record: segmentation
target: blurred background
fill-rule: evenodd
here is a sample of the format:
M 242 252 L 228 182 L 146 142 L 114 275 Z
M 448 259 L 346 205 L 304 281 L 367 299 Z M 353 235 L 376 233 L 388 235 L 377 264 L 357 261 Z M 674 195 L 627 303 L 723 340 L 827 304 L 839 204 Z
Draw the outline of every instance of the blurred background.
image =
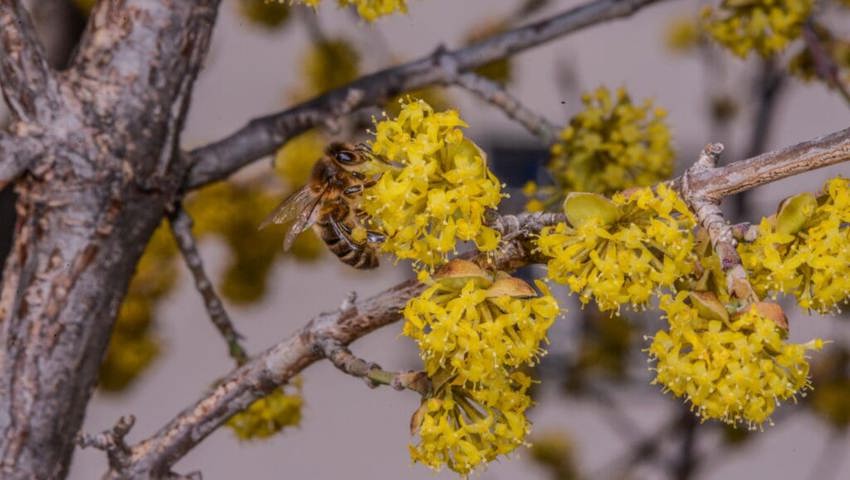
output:
M 538 368 L 531 449 L 523 448 L 474 475 L 486 479 L 705 478 L 850 479 L 850 442 L 846 433 L 850 412 L 849 319 L 795 313 L 791 318 L 791 340 L 802 342 L 818 335 L 835 342 L 814 357 L 815 391 L 798 404 L 783 405 L 763 432 L 736 431 L 712 422 L 699 424 L 683 403 L 650 384 L 644 337 L 661 327 L 657 312 L 611 318 L 581 307 L 561 289 L 559 293 L 568 313 L 550 330 L 549 354 Z M 806 77 L 799 43 L 774 60 L 740 59 L 705 41 L 695 28 L 702 2 L 680 0 L 658 3 L 628 19 L 603 24 L 557 40 L 481 71 L 502 83 L 527 106 L 561 127 L 583 108 L 581 94 L 601 86 L 626 87 L 636 105 L 647 99 L 668 112 L 678 171 L 692 164 L 705 142 L 724 142 L 726 162 L 842 129 L 850 124 L 850 105 L 824 83 Z M 409 0 L 409 15 L 393 15 L 369 24 L 329 1 L 317 12 L 249 0 L 223 0 L 207 65 L 198 80 L 183 142 L 188 149 L 226 136 L 252 118 L 279 110 L 372 71 L 430 53 L 440 44 L 452 47 L 579 5 L 577 1 L 465 0 Z M 256 233 L 256 226 L 283 196 L 304 183 L 313 162 L 330 139 L 361 136 L 381 109 L 361 113 L 327 131 L 312 131 L 293 140 L 275 156 L 240 172 L 232 182 L 211 186 L 189 199 L 204 259 L 250 352 L 259 352 L 292 333 L 318 312 L 336 308 L 349 290 L 367 297 L 409 277 L 410 266 L 385 259 L 378 271 L 360 272 L 343 265 L 309 234 L 302 237 L 291 255 L 281 253 L 281 230 Z M 240 441 L 228 427 L 219 429 L 174 467 L 180 473 L 201 470 L 205 479 L 271 478 L 457 478 L 453 472 L 435 473 L 408 460 L 409 417 L 419 404 L 416 393 L 370 388 L 321 361 L 303 372 L 300 387 L 287 387 L 288 394 L 302 393 L 301 423 L 264 440 Z M 83 429 L 90 433 L 110 427 L 120 415 L 133 413 L 138 420 L 128 439 L 132 442 L 146 437 L 195 400 L 233 365 L 223 341 L 214 330 L 166 229 L 159 229 L 141 263 L 122 311 Z M 507 184 L 512 197 L 503 204 L 504 212 L 520 211 L 527 200 L 520 189 L 529 180 L 546 181 L 547 148 L 501 112 L 465 91 L 450 87 L 416 93 L 435 105 L 454 106 L 470 126 L 466 134 L 486 150 L 495 173 Z M 66 63 L 92 2 L 84 0 L 35 0 L 32 9 L 55 65 Z M 732 218 L 756 222 L 788 194 L 818 189 L 829 176 L 850 175 L 850 166 L 841 165 L 762 187 L 725 202 Z M 352 345 L 354 352 L 391 370 L 414 369 L 420 365 L 414 343 L 400 335 L 400 324 L 385 328 Z M 106 467 L 106 456 L 98 450 L 76 451 L 70 479 L 98 478 Z M 850 38 L 850 10 L 824 5 L 817 13 L 833 34 Z M 12 215 L 9 191 L 4 193 L 4 222 Z M 787 66 L 796 62 L 798 72 L 789 75 Z M 531 267 L 523 275 L 541 274 Z

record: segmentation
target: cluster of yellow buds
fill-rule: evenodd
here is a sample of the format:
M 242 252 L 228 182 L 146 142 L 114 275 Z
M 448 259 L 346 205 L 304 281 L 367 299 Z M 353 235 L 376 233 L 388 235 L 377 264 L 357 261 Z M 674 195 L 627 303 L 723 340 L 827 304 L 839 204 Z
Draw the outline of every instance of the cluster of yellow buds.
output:
M 803 25 L 812 12 L 814 0 L 724 0 L 718 10 L 707 7 L 702 12 L 704 28 L 716 41 L 740 57 L 745 57 L 752 51 L 758 52 L 761 56 L 766 57 L 783 51 L 787 45 L 801 35 Z
M 656 332 L 648 351 L 650 356 L 656 362 L 654 383 L 662 385 L 666 391 L 687 399 L 695 412 L 702 420 L 717 419 L 733 425 L 745 424 L 752 428 L 767 422 L 779 401 L 786 400 L 809 388 L 809 365 L 805 356 L 806 350 L 820 350 L 824 343 L 820 338 L 800 345 L 785 342 L 782 327 L 784 316 L 777 305 L 762 302 L 752 305 L 744 312 L 730 315 L 722 304 L 711 294 L 681 291 L 674 297 L 665 294 L 661 299 L 660 307 L 666 314 L 670 330 Z
M 311 45 L 300 60 L 301 64 L 302 87 L 294 96 L 300 100 L 312 97 L 354 81 L 360 74 L 360 55 L 351 42 L 341 38 L 331 38 Z
M 825 54 L 837 68 L 837 74 L 842 81 L 846 81 L 850 72 L 850 40 L 835 36 L 830 30 L 821 25 L 815 24 L 813 28 L 815 35 Z M 806 45 L 789 60 L 788 71 L 804 81 L 809 81 L 819 78 L 817 63 L 811 49 Z
M 423 100 L 404 102 L 399 115 L 393 119 L 386 119 L 376 124 L 375 138 L 370 147 L 376 158 L 368 163 L 367 174 L 380 177 L 376 184 L 366 190 L 361 200 L 361 207 L 371 218 L 371 227 L 387 236 L 380 249 L 393 253 L 398 259 L 411 259 L 418 264 L 433 267 L 445 261 L 450 253 L 456 252 L 457 241 L 474 241 L 479 251 L 491 251 L 498 245 L 499 237 L 497 232 L 484 224 L 486 211 L 496 207 L 502 198 L 500 183 L 487 166 L 485 155 L 477 145 L 465 137 L 460 128 L 466 125 L 455 110 L 436 112 Z
M 177 278 L 176 261 L 178 251 L 167 224 L 163 222 L 154 233 L 139 262 L 125 298 L 119 311 L 107 351 L 99 370 L 98 388 L 107 391 L 121 391 L 131 384 L 155 359 L 160 350 L 159 343 L 153 333 L 156 307 L 173 287 Z
M 268 395 L 256 400 L 244 410 L 232 416 L 226 424 L 240 440 L 262 439 L 275 435 L 286 427 L 299 425 L 301 418 L 301 412 L 303 400 L 300 394 L 301 385 L 299 380 L 294 383 L 297 392 L 289 395 L 284 387 L 278 388 Z
M 692 272 L 694 267 L 694 219 L 686 205 L 672 189 L 660 184 L 654 191 L 650 188 L 643 188 L 616 195 L 610 200 L 597 194 L 585 193 L 570 193 L 564 202 L 564 211 L 569 223 L 543 229 L 537 241 L 538 250 L 548 258 L 548 277 L 569 286 L 584 304 L 594 299 L 601 311 L 618 310 L 621 305 L 628 304 L 635 308 L 642 308 L 660 288 L 674 288 L 675 283 Z
M 364 19 L 370 22 L 375 20 L 380 17 L 398 12 L 407 13 L 407 4 L 406 0 L 336 0 L 340 7 L 346 7 L 352 5 L 356 6 L 358 14 Z M 305 4 L 316 9 L 322 0 L 289 0 Z M 285 0 L 277 0 L 282 3 Z
M 802 308 L 823 312 L 836 311 L 840 305 L 850 299 L 850 278 L 848 274 L 850 259 L 850 179 L 836 178 L 827 182 L 822 195 L 818 197 L 808 193 L 799 194 L 784 200 L 776 214 L 761 221 L 757 239 L 753 242 L 740 245 L 739 250 L 753 286 L 760 295 L 774 295 L 778 292 L 794 295 Z
M 633 187 L 649 186 L 669 177 L 672 172 L 674 153 L 671 146 L 671 134 L 664 122 L 666 112 L 660 108 L 653 108 L 652 102 L 648 100 L 641 105 L 634 104 L 625 89 L 618 89 L 614 98 L 606 88 L 600 87 L 595 92 L 583 94 L 582 101 L 586 108 L 573 117 L 568 125 L 561 133 L 559 141 L 551 147 L 551 158 L 547 167 L 555 182 L 555 187 L 541 187 L 538 192 L 534 185 L 527 185 L 525 194 L 537 196 L 526 206 L 529 211 L 543 210 L 561 201 L 567 192 L 590 192 L 608 195 Z
M 417 341 L 426 372 L 432 380 L 432 390 L 412 418 L 412 428 L 420 438 L 419 444 L 410 447 L 412 459 L 436 469 L 444 465 L 465 475 L 477 466 L 512 451 L 523 442 L 530 428 L 524 412 L 532 403 L 526 392 L 533 381 L 518 368 L 533 365 L 544 352 L 540 344 L 546 340 L 546 332 L 559 314 L 559 307 L 544 283 L 536 282 L 540 294 L 524 281 L 500 272 L 493 274 L 468 261 L 455 259 L 445 265 L 431 278 L 424 271 L 420 276 L 431 285 L 418 297 L 411 300 L 404 309 L 405 324 L 402 332 Z

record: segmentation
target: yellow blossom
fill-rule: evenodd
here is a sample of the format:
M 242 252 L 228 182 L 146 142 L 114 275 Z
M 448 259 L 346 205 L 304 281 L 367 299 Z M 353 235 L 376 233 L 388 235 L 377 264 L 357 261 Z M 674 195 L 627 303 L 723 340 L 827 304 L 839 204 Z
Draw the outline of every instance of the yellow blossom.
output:
M 290 8 L 288 4 L 266 0 L 238 0 L 239 12 L 247 19 L 256 25 L 272 29 L 280 26 L 287 21 L 290 15 Z
M 818 338 L 802 345 L 785 342 L 782 332 L 774 321 L 760 314 L 755 307 L 728 319 L 707 318 L 686 301 L 690 292 L 680 292 L 674 297 L 665 294 L 661 299 L 661 309 L 665 312 L 670 329 L 657 331 L 648 350 L 651 359 L 656 361 L 654 383 L 662 385 L 664 390 L 686 399 L 702 420 L 717 419 L 730 424 L 747 424 L 751 429 L 768 421 L 779 401 L 795 398 L 797 394 L 810 388 L 809 365 L 805 356 L 806 350 L 820 350 L 824 342 Z
M 293 394 L 287 394 L 284 388 L 275 389 L 272 393 L 255 401 L 244 410 L 234 415 L 227 421 L 226 425 L 233 430 L 234 434 L 241 440 L 250 440 L 267 438 L 279 432 L 287 426 L 296 426 L 300 423 L 303 400 L 300 394 L 300 383 L 296 383 L 297 392 Z
M 628 195 L 616 194 L 611 201 L 619 213 L 619 218 L 609 222 L 591 216 L 582 224 L 561 224 L 543 229 L 537 242 L 538 250 L 548 258 L 548 277 L 569 286 L 585 304 L 593 298 L 601 310 L 618 310 L 621 304 L 630 304 L 636 308 L 644 307 L 659 288 L 673 288 L 675 283 L 692 272 L 695 260 L 693 255 L 694 237 L 692 232 L 694 220 L 687 207 L 674 191 L 661 184 L 654 193 L 650 188 L 637 189 Z
M 340 7 L 345 7 L 351 5 L 356 6 L 357 11 L 360 16 L 369 22 L 373 21 L 382 16 L 388 15 L 396 12 L 407 13 L 407 4 L 406 0 L 336 0 Z M 316 8 L 321 2 L 321 0 L 289 0 L 295 2 L 302 3 L 311 7 Z M 285 0 L 278 0 L 282 2 Z
M 536 196 L 546 206 L 557 204 L 569 191 L 591 192 L 609 195 L 628 188 L 652 185 L 670 176 L 674 159 L 670 132 L 664 121 L 667 112 L 660 108 L 653 108 L 652 102 L 647 100 L 640 105 L 634 104 L 625 89 L 618 89 L 614 99 L 606 88 L 600 87 L 595 92 L 583 94 L 584 109 L 573 117 L 561 133 L 559 141 L 552 146 L 550 159 L 547 168 L 555 182 L 553 187 L 541 187 Z
M 813 203 L 809 210 L 800 213 L 799 225 L 793 232 L 783 231 L 775 216 L 763 219 L 759 225 L 759 234 L 754 242 L 741 244 L 739 248 L 744 266 L 748 270 L 751 283 L 759 295 L 782 293 L 794 295 L 801 307 L 821 312 L 835 311 L 850 298 L 850 218 L 850 179 L 836 178 L 827 182 L 823 194 Z
M 803 25 L 811 13 L 814 0 L 753 0 L 742 2 L 723 2 L 717 10 L 707 7 L 702 12 L 704 28 L 715 40 L 739 57 L 746 57 L 751 51 L 755 51 L 765 58 L 785 50 L 786 46 L 801 35 Z
M 496 249 L 499 238 L 497 232 L 483 224 L 486 211 L 497 206 L 502 196 L 500 183 L 488 168 L 484 153 L 471 141 L 465 138 L 460 128 L 466 125 L 455 110 L 436 112 L 422 100 L 404 103 L 397 118 L 383 120 L 376 124 L 375 138 L 371 145 L 372 151 L 382 159 L 369 162 L 367 174 L 381 177 L 362 197 L 361 208 L 370 215 L 372 227 L 387 236 L 380 249 L 394 253 L 398 259 L 411 259 L 428 267 L 433 267 L 445 261 L 449 254 L 455 251 L 457 241 L 474 241 L 481 252 Z
M 546 339 L 546 332 L 559 313 L 559 307 L 544 283 L 536 281 L 540 296 L 528 283 L 500 272 L 490 273 L 464 260 L 452 260 L 432 277 L 422 272 L 419 277 L 431 285 L 419 296 L 411 300 L 404 309 L 405 324 L 402 332 L 417 341 L 426 372 L 432 381 L 433 392 L 426 397 L 410 423 L 421 441 L 410 449 L 412 459 L 437 469 L 444 465 L 462 474 L 513 450 L 522 443 L 530 428 L 524 412 L 532 403 L 526 392 L 533 381 L 517 369 L 534 364 L 545 352 L 541 345 Z
M 689 17 L 680 17 L 674 19 L 667 25 L 665 35 L 665 45 L 672 51 L 678 53 L 685 53 L 694 49 L 700 43 L 701 37 L 700 27 L 696 19 Z

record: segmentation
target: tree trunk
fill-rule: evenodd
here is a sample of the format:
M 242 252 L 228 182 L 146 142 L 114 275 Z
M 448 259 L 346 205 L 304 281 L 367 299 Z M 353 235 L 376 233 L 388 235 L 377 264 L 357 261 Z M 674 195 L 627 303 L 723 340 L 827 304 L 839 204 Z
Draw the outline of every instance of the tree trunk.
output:
M 218 4 L 218 0 L 175 1 L 114 0 L 101 2 L 92 14 L 70 70 L 55 75 L 56 90 L 45 94 L 50 105 L 49 115 L 42 110 L 34 122 L 42 133 L 45 151 L 15 187 L 18 195 L 14 245 L 5 266 L 0 308 L 0 474 L 3 478 L 52 479 L 65 477 L 75 443 L 116 315 L 139 256 L 169 205 L 176 199 L 188 166 L 179 154 L 178 141 L 195 76 L 206 52 Z

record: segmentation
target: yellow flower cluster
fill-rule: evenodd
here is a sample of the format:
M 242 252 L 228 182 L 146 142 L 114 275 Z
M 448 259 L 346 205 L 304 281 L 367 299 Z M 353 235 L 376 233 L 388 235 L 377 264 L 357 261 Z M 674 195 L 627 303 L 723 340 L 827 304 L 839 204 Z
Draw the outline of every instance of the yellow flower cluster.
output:
M 702 420 L 717 419 L 730 424 L 747 424 L 751 429 L 768 421 L 779 401 L 796 398 L 796 394 L 809 388 L 809 365 L 805 356 L 806 350 L 820 350 L 824 342 L 818 338 L 804 344 L 793 344 L 783 341 L 783 333 L 774 321 L 761 314 L 755 305 L 745 312 L 736 316 L 710 315 L 685 302 L 690 292 L 679 292 L 675 298 L 666 295 L 661 298 L 661 308 L 666 314 L 670 330 L 656 332 L 648 352 L 656 362 L 654 383 L 662 385 L 666 391 L 687 399 L 696 413 Z
M 392 252 L 398 259 L 412 259 L 418 264 L 432 267 L 445 261 L 449 254 L 455 252 L 457 241 L 474 241 L 480 251 L 491 251 L 498 245 L 499 234 L 483 224 L 486 211 L 497 206 L 502 196 L 500 183 L 487 166 L 484 153 L 471 141 L 465 138 L 460 128 L 466 125 L 455 110 L 436 112 L 426 103 L 420 100 L 404 103 L 398 117 L 377 122 L 371 149 L 378 158 L 368 163 L 367 174 L 382 176 L 376 184 L 365 191 L 360 207 L 371 216 L 370 224 L 388 238 L 380 245 L 383 251 Z
M 551 149 L 551 158 L 547 166 L 556 184 L 554 191 L 545 187 L 540 190 L 544 198 L 543 203 L 533 202 L 527 207 L 531 210 L 538 210 L 557 203 L 562 199 L 564 194 L 572 191 L 591 192 L 609 195 L 628 188 L 653 185 L 671 174 L 674 155 L 671 145 L 670 131 L 663 121 L 667 113 L 661 108 L 653 108 L 651 101 L 647 100 L 641 105 L 634 104 L 624 89 L 618 89 L 615 99 L 606 88 L 601 87 L 592 93 L 585 93 L 582 98 L 585 109 L 572 118 L 568 126 L 561 132 L 560 139 Z
M 788 44 L 799 37 L 804 23 L 811 13 L 814 0 L 768 0 L 728 1 L 722 2 L 719 11 L 706 6 L 702 13 L 705 30 L 719 43 L 739 57 L 745 57 L 752 51 L 758 52 L 761 56 L 766 57 L 783 51 Z
M 152 332 L 154 325 L 154 313 L 158 303 L 173 287 L 177 278 L 176 259 L 178 252 L 167 224 L 163 223 L 154 233 L 137 266 L 126 296 L 119 311 L 107 351 L 99 370 L 98 388 L 107 391 L 121 391 L 130 385 L 151 363 L 159 353 L 159 344 Z
M 837 75 L 844 81 L 850 72 L 850 41 L 834 36 L 829 30 L 824 27 L 815 25 L 815 33 L 823 49 L 825 54 L 838 69 Z M 804 81 L 810 81 L 819 78 L 816 62 L 811 50 L 807 47 L 802 47 L 799 52 L 790 59 L 788 66 L 788 71 Z
M 827 182 L 822 196 L 818 198 L 810 194 L 797 195 L 783 202 L 778 213 L 760 222 L 758 239 L 751 243 L 741 244 L 739 248 L 744 266 L 748 270 L 751 283 L 759 295 L 774 294 L 778 292 L 794 295 L 802 308 L 823 312 L 835 311 L 850 298 L 850 192 L 850 179 L 836 178 Z
M 278 388 L 268 395 L 255 401 L 246 409 L 234 415 L 227 421 L 226 425 L 233 430 L 234 434 L 241 440 L 263 439 L 272 436 L 288 426 L 299 426 L 303 401 L 300 395 L 300 384 L 296 383 L 297 393 L 293 394 L 287 394 L 284 388 Z
M 336 0 L 340 7 L 345 7 L 351 5 L 355 5 L 359 15 L 366 20 L 370 22 L 375 20 L 380 17 L 398 12 L 407 13 L 407 4 L 406 0 Z M 289 0 L 305 4 L 311 7 L 316 8 L 321 2 L 321 0 Z
M 575 193 L 568 195 L 563 205 L 569 223 L 543 229 L 537 241 L 538 250 L 548 258 L 548 277 L 569 286 L 584 304 L 594 299 L 601 311 L 618 310 L 620 305 L 629 304 L 635 308 L 643 307 L 660 288 L 673 288 L 676 282 L 693 271 L 694 220 L 686 205 L 673 190 L 661 185 L 654 191 L 650 188 L 637 189 L 628 194 L 616 194 L 611 201 L 595 194 Z
M 541 295 L 523 281 L 500 272 L 492 275 L 470 262 L 455 259 L 442 268 L 429 280 L 431 284 L 420 296 L 411 300 L 404 309 L 405 324 L 402 332 L 417 341 L 426 372 L 432 380 L 433 391 L 414 416 L 412 425 L 421 438 L 419 444 L 411 447 L 412 458 L 435 469 L 445 465 L 460 473 L 467 473 L 479 465 L 511 451 L 522 444 L 530 426 L 523 413 L 532 403 L 526 392 L 532 380 L 516 369 L 534 364 L 545 351 L 540 344 L 546 340 L 546 332 L 559 314 L 559 307 L 543 282 L 536 282 Z

